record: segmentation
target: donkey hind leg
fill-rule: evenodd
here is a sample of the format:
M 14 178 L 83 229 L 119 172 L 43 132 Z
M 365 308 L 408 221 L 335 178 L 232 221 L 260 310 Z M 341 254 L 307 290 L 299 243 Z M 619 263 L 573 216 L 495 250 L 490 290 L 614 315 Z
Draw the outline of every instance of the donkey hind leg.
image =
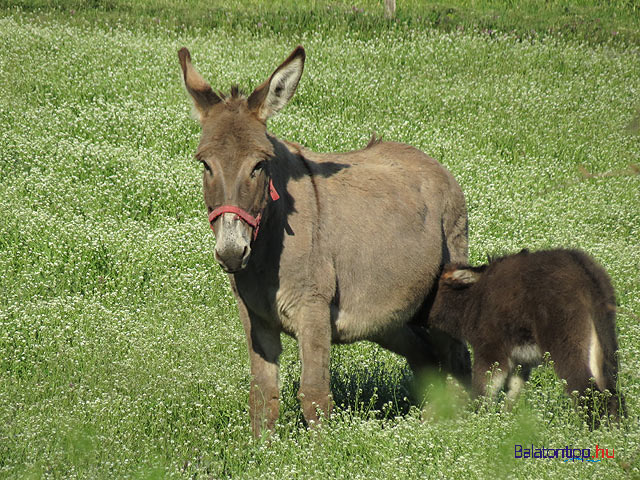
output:
M 592 321 L 588 356 L 589 368 L 591 375 L 595 380 L 597 388 L 601 391 L 608 390 L 611 396 L 608 398 L 606 409 L 607 413 L 617 419 L 624 410 L 624 399 L 618 390 L 617 385 L 617 375 L 618 365 L 616 353 L 609 348 L 603 347 L 599 334 Z M 605 342 L 605 345 L 610 344 L 610 342 Z M 613 334 L 615 339 L 615 332 Z
M 508 376 L 506 383 L 507 386 L 506 391 L 506 398 L 507 402 L 510 406 L 514 404 L 518 398 L 523 387 L 525 382 L 523 376 L 518 373 L 513 373 Z
M 332 399 L 330 389 L 330 373 L 329 369 L 331 338 L 331 329 L 329 307 L 326 303 L 316 302 L 300 309 L 300 328 L 297 335 L 299 346 L 299 351 L 302 368 L 300 386 L 298 394 L 305 420 L 309 426 L 317 425 L 320 418 L 318 412 L 328 416 L 332 408 Z
M 471 360 L 470 353 L 465 342 L 460 341 L 447 333 L 439 329 L 431 327 L 427 329 L 417 326 L 412 326 L 416 334 L 424 341 L 428 348 L 436 358 L 437 364 L 446 372 L 451 374 L 466 388 L 470 388 L 471 384 Z
M 591 379 L 595 378 L 588 363 L 582 359 L 574 363 L 566 362 L 555 362 L 555 370 L 558 377 L 567 380 L 567 392 L 570 393 L 576 391 L 580 393 L 579 405 L 583 405 L 586 409 L 587 416 L 586 419 L 590 428 L 598 428 L 601 416 L 604 411 L 594 397 L 589 398 L 587 390 L 589 387 L 597 391 L 601 390 L 596 383 L 593 383 Z M 553 357 L 553 353 L 550 352 Z
M 506 380 L 506 404 L 509 409 L 515 404 L 524 386 L 530 377 L 531 372 L 534 367 L 537 366 L 537 363 L 525 363 L 516 365 L 512 368 Z
M 618 369 L 617 352 L 608 355 L 609 358 L 606 358 L 603 363 L 603 369 L 606 382 L 606 388 L 611 392 L 611 396 L 608 402 L 608 412 L 610 416 L 617 420 L 627 415 L 625 399 L 622 393 L 619 389 L 618 380 Z
M 617 374 L 615 380 L 614 378 L 610 387 L 608 387 L 611 393 L 611 397 L 608 402 L 608 412 L 610 416 L 616 420 L 618 420 L 622 417 L 626 417 L 627 415 L 626 405 L 625 398 L 622 393 L 619 389 L 617 383 Z
M 604 410 L 594 398 L 585 398 L 588 388 L 599 391 L 603 390 L 601 387 L 603 383 L 601 356 L 596 363 L 594 357 L 598 354 L 592 349 L 585 350 L 584 346 L 577 344 L 565 344 L 560 346 L 551 346 L 548 350 L 554 360 L 554 368 L 558 377 L 567 381 L 567 393 L 577 391 L 582 397 L 579 402 L 587 409 L 587 421 L 590 427 L 597 427 L 600 421 L 600 417 Z M 591 382 L 592 377 L 596 382 Z M 571 355 L 566 354 L 571 351 Z
M 417 335 L 413 328 L 408 325 L 403 325 L 395 330 L 388 332 L 376 339 L 374 341 L 384 348 L 404 357 L 407 361 L 414 374 L 430 368 L 437 368 L 437 359 L 433 351 L 421 336 Z
M 470 386 L 471 370 L 471 365 L 469 352 L 465 344 L 439 330 L 433 329 L 426 330 L 416 325 L 404 325 L 396 330 L 389 332 L 375 340 L 381 346 L 406 358 L 415 376 L 437 370 L 441 363 L 444 370 L 451 373 L 466 387 Z
M 604 382 L 603 389 L 608 389 L 611 395 L 608 401 L 607 409 L 610 416 L 617 420 L 622 416 L 626 416 L 626 406 L 624 397 L 618 387 L 618 368 L 619 366 L 617 357 L 618 353 L 612 349 L 603 349 L 603 354 L 601 366 L 601 371 Z
M 457 217 L 448 227 L 445 232 L 446 249 L 448 252 L 448 258 L 443 259 L 445 262 L 460 263 L 468 263 L 468 219 L 465 211 L 465 213 Z
M 606 405 L 599 405 L 591 399 L 586 399 L 586 406 L 589 410 L 590 422 L 594 425 L 600 423 L 598 419 L 602 414 L 607 413 L 616 419 L 625 414 L 624 398 L 618 390 L 616 382 L 616 376 L 612 371 L 610 359 L 599 358 L 595 359 L 596 355 L 593 349 L 590 349 L 587 359 L 577 362 L 568 361 L 560 363 L 555 363 L 556 374 L 567 381 L 567 393 L 577 391 L 583 396 L 587 388 L 592 388 L 601 392 L 607 389 L 611 395 Z M 572 351 L 579 351 L 577 347 Z
M 536 363 L 530 363 L 525 362 L 517 364 L 513 367 L 507 379 L 507 399 L 511 404 L 515 403 L 525 384 L 529 379 L 533 368 L 539 365 Z
M 419 404 L 422 398 L 425 381 L 433 380 L 437 374 L 438 368 L 438 360 L 433 350 L 427 342 L 425 342 L 421 336 L 417 334 L 411 326 L 405 324 L 395 330 L 385 332 L 385 334 L 373 340 L 384 348 L 405 358 L 413 373 L 413 380 L 409 391 L 412 403 Z

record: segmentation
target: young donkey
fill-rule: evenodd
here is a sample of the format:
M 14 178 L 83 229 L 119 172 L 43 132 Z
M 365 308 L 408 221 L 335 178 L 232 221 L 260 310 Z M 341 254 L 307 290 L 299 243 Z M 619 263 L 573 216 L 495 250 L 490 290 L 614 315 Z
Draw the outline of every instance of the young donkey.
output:
M 591 376 L 599 390 L 609 389 L 612 394 L 608 407 L 609 413 L 616 416 L 619 410 L 621 396 L 616 389 L 618 365 L 616 355 L 615 296 L 608 274 L 587 255 L 581 251 L 556 249 L 531 253 L 525 250 L 518 254 L 500 258 L 478 268 L 453 263 L 445 266 L 439 281 L 438 291 L 429 319 L 430 324 L 470 343 L 474 351 L 473 384 L 474 395 L 487 393 L 487 372 L 497 362 L 501 370 L 493 373 L 488 392 L 494 396 L 508 380 L 508 398 L 514 398 L 529 374 L 532 367 L 540 363 L 542 353 L 549 352 L 558 376 L 567 380 L 568 391 L 584 391 L 590 384 Z M 515 369 L 519 364 L 523 370 L 518 374 Z
M 463 194 L 451 174 L 432 158 L 407 145 L 374 141 L 362 150 L 338 154 L 318 154 L 268 134 L 266 120 L 284 107 L 294 94 L 304 67 L 305 51 L 300 46 L 247 98 L 234 87 L 229 95 L 217 94 L 193 67 L 188 49 L 178 51 L 185 85 L 193 99 L 203 132 L 195 157 L 204 165 L 203 180 L 204 197 L 216 242 L 214 258 L 229 275 L 247 340 L 251 370 L 250 411 L 254 435 L 274 426 L 279 410 L 278 361 L 281 350 L 281 331 L 298 338 L 302 368 L 299 395 L 306 421 L 318 420 L 316 407 L 328 414 L 331 404 L 330 393 L 329 358 L 330 344 L 370 340 L 406 357 L 412 369 L 440 365 L 466 382 L 472 374 L 467 346 L 442 332 L 420 329 L 432 300 L 431 293 L 442 263 L 467 261 L 467 216 Z

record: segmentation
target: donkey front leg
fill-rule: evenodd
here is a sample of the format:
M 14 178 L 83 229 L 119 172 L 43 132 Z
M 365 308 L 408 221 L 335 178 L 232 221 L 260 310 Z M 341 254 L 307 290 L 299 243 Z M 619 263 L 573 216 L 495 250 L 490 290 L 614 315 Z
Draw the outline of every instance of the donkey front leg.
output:
M 329 415 L 332 407 L 332 401 L 330 389 L 330 382 L 329 363 L 331 340 L 331 331 L 329 307 L 326 303 L 316 303 L 302 309 L 300 313 L 301 317 L 300 327 L 297 334 L 302 368 L 300 387 L 298 395 L 306 422 L 310 426 L 317 423 L 319 419 L 318 412 Z
M 278 358 L 282 350 L 280 331 L 266 324 L 258 317 L 248 312 L 245 306 L 240 306 L 240 316 L 245 330 L 248 347 L 251 372 L 251 381 L 249 397 L 249 405 L 252 429 L 255 437 L 259 437 L 265 430 L 273 430 L 279 415 L 279 384 L 278 380 L 279 370 Z
M 495 400 L 502 389 L 503 389 L 509 373 L 508 364 L 508 358 L 501 361 L 490 355 L 483 355 L 483 353 L 474 351 L 475 356 L 473 370 L 472 387 L 473 397 L 477 397 L 486 395 Z

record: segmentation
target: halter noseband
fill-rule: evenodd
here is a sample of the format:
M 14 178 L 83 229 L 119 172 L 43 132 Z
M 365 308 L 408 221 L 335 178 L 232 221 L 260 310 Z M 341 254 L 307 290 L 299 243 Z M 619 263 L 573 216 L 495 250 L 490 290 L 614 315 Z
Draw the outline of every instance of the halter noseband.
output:
M 258 215 L 254 217 L 242 208 L 231 205 L 223 205 L 213 210 L 208 216 L 210 225 L 213 231 L 213 224 L 218 217 L 225 213 L 232 213 L 249 225 L 253 228 L 253 238 L 254 242 L 257 237 L 262 216 L 262 212 L 258 213 Z M 272 200 L 276 202 L 280 197 L 273 184 L 271 178 L 269 181 L 269 192 Z

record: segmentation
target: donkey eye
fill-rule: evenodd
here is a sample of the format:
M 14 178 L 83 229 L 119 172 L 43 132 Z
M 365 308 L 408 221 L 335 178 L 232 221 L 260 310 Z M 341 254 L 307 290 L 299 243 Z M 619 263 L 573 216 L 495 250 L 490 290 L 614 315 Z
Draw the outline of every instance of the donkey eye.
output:
M 210 174 L 212 174 L 212 171 L 210 167 L 206 162 L 201 160 L 201 162 L 203 165 L 205 170 Z
M 262 170 L 264 166 L 264 162 L 262 161 L 255 165 L 251 173 L 251 178 L 255 178 L 257 174 L 259 174 Z

